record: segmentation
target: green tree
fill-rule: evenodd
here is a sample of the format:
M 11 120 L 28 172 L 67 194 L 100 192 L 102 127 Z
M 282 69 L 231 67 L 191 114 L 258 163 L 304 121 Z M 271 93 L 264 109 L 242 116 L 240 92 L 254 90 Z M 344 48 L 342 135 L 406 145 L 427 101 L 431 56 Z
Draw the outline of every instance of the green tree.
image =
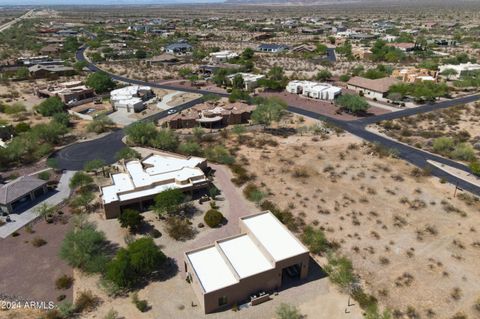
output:
M 151 141 L 151 146 L 162 150 L 170 151 L 174 151 L 178 148 L 179 140 L 177 135 L 173 130 L 166 128 L 164 128 L 159 130 L 156 134 L 155 138 Z
M 74 174 L 69 183 L 69 187 L 72 189 L 80 188 L 81 189 L 86 187 L 92 184 L 94 182 L 93 181 L 92 177 L 84 173 L 84 172 L 79 171 Z
M 220 68 L 216 70 L 215 71 L 212 78 L 213 82 L 218 86 L 226 86 L 228 85 L 228 81 L 227 77 L 228 73 L 228 70 L 224 68 Z
M 107 116 L 105 115 L 100 115 L 95 117 L 92 121 L 88 123 L 86 128 L 88 132 L 94 132 L 98 134 L 105 132 L 109 130 L 115 126 L 114 122 Z
M 370 107 L 369 103 L 363 98 L 357 95 L 351 94 L 344 94 L 339 97 L 336 101 L 337 106 L 341 107 L 341 108 L 353 113 L 363 113 L 367 111 Z
M 85 67 L 87 66 L 87 62 L 85 61 L 78 61 L 74 63 L 73 66 L 75 70 L 75 71 L 80 72 L 82 72 Z
M 80 46 L 80 44 L 75 36 L 68 36 L 64 41 L 63 49 L 68 52 L 73 52 L 77 51 Z
M 135 52 L 135 58 L 138 59 L 145 59 L 147 56 L 147 52 L 144 50 L 140 49 Z
M 255 53 L 253 49 L 249 48 L 247 48 L 242 52 L 241 57 L 243 60 L 249 60 L 253 59 Z
M 284 78 L 284 71 L 282 67 L 278 66 L 273 66 L 268 73 L 268 77 L 272 80 L 277 81 L 282 81 Z
M 448 81 L 451 77 L 457 75 L 458 73 L 455 69 L 449 68 L 446 69 L 441 72 L 441 75 L 446 77 Z
M 89 213 L 92 207 L 92 202 L 93 202 L 95 198 L 94 194 L 90 191 L 82 190 L 81 193 L 71 199 L 70 204 L 73 207 L 78 209 L 82 209 L 87 213 Z
M 160 270 L 167 258 L 150 237 L 146 237 L 137 240 L 131 243 L 125 248 L 120 249 L 113 260 L 108 263 L 106 271 L 106 278 L 120 287 L 126 288 L 130 288 L 143 281 L 154 272 Z
M 132 209 L 124 209 L 118 218 L 119 221 L 122 228 L 128 228 L 131 233 L 135 233 L 139 230 L 142 225 L 144 218 L 144 216 L 140 214 L 141 213 L 136 210 Z
M 107 259 L 105 251 L 106 245 L 107 244 L 104 233 L 96 230 L 96 228 L 93 224 L 85 223 L 85 224 L 75 228 L 67 233 L 61 245 L 60 252 L 60 257 L 64 260 L 71 266 L 90 273 L 95 272 L 103 272 Z
M 239 74 L 235 75 L 235 76 L 232 81 L 232 87 L 235 89 L 240 89 L 240 90 L 244 88 L 245 87 L 245 83 L 242 76 Z
M 135 150 L 129 147 L 125 147 L 118 151 L 115 156 L 117 161 L 122 159 L 125 160 L 137 159 L 141 158 L 141 154 Z
M 181 143 L 178 148 L 178 151 L 183 154 L 187 155 L 196 156 L 201 156 L 203 152 L 202 149 L 202 148 L 197 142 L 191 141 L 186 141 L 188 142 Z
M 61 112 L 53 114 L 53 121 L 62 125 L 65 127 L 69 127 L 71 123 L 70 122 L 70 117 L 68 113 L 63 112 L 59 113 Z
M 18 68 L 15 74 L 15 77 L 18 79 L 26 79 L 30 76 L 28 68 L 24 67 Z
M 441 154 L 446 155 L 450 154 L 451 151 L 453 151 L 455 144 L 454 140 L 448 137 L 441 137 L 434 139 L 432 147 L 434 151 Z
M 283 303 L 281 303 L 277 308 L 275 314 L 276 312 L 276 318 L 279 319 L 302 319 L 303 316 L 301 314 L 297 307 L 294 306 L 289 304 Z
M 253 111 L 251 116 L 252 120 L 256 123 L 265 125 L 269 125 L 273 122 L 278 122 L 285 115 L 285 111 L 288 105 L 282 100 L 277 98 L 269 98 L 267 99 L 261 99 L 255 110 Z
M 316 80 L 321 81 L 325 81 L 330 80 L 332 76 L 331 72 L 325 69 L 319 71 L 316 76 Z
M 115 88 L 116 85 L 109 75 L 103 72 L 96 72 L 94 73 L 89 75 L 85 83 L 89 87 L 95 90 L 96 93 L 98 94 L 110 91 Z
M 88 172 L 94 172 L 96 176 L 98 170 L 102 169 L 103 170 L 106 164 L 104 160 L 100 159 L 96 159 L 88 161 L 84 165 L 84 170 Z
M 154 207 L 155 212 L 160 215 L 167 213 L 167 214 L 171 214 L 178 211 L 181 205 L 185 200 L 185 196 L 181 190 L 176 188 L 172 188 L 174 189 L 169 189 L 162 192 L 156 195 L 154 199 L 155 202 Z
M 59 113 L 64 111 L 65 105 L 61 100 L 59 97 L 55 96 L 48 98 L 44 101 L 39 104 L 36 108 L 39 113 L 44 116 L 51 116 L 55 114 L 55 113 Z
M 150 145 L 157 135 L 157 130 L 155 124 L 151 122 L 136 122 L 131 125 L 125 128 L 125 132 L 127 136 L 129 141 L 135 144 L 142 145 Z

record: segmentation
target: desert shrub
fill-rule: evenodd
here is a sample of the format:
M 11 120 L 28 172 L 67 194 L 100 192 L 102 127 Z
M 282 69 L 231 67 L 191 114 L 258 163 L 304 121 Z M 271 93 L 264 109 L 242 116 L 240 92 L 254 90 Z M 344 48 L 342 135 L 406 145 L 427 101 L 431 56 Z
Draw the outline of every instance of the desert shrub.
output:
M 455 148 L 451 154 L 453 158 L 465 161 L 474 161 L 476 158 L 475 153 L 473 149 L 470 144 L 466 143 L 459 143 Z
M 307 226 L 304 230 L 301 238 L 303 242 L 307 245 L 310 251 L 315 254 L 320 254 L 327 251 L 330 247 L 330 245 L 324 234 L 322 230 L 318 229 L 315 229 L 311 226 Z
M 59 113 L 64 111 L 65 105 L 59 97 L 55 96 L 54 97 L 50 97 L 48 98 L 37 106 L 36 108 L 39 113 L 44 116 L 51 116 L 55 114 L 55 113 Z
M 310 175 L 309 171 L 307 167 L 299 166 L 298 166 L 293 169 L 292 176 L 295 178 L 308 178 Z
M 258 203 L 259 202 L 265 197 L 265 195 L 257 186 L 252 183 L 248 184 L 247 184 L 243 191 L 244 194 L 248 200 Z
M 235 158 L 231 155 L 227 148 L 221 145 L 216 145 L 216 146 L 208 148 L 205 152 L 206 157 L 209 161 L 227 165 L 233 164 L 235 162 Z
M 94 310 L 98 303 L 98 299 L 91 291 L 87 290 L 88 291 L 84 291 L 80 292 L 80 293 L 76 299 L 75 304 L 75 311 L 80 313 L 85 311 L 89 311 Z
M 197 142 L 191 141 L 186 141 L 188 142 L 181 143 L 178 147 L 178 151 L 183 154 L 188 155 L 197 156 L 201 156 L 203 153 L 202 147 Z
M 98 134 L 109 131 L 111 129 L 115 126 L 114 122 L 107 116 L 103 115 L 98 115 L 100 116 L 95 117 L 86 127 L 87 132 L 93 132 Z
M 172 216 L 167 219 L 166 224 L 167 234 L 168 232 L 169 236 L 179 241 L 183 241 L 191 239 L 195 236 L 195 231 L 191 224 L 191 222 L 187 219 L 176 216 Z
M 38 174 L 38 178 L 44 180 L 48 181 L 50 178 L 50 173 L 48 171 L 44 171 Z
M 5 105 L 4 109 L 4 113 L 11 115 L 20 113 L 26 111 L 26 106 L 21 103 L 15 103 L 11 105 Z
M 218 210 L 214 209 L 211 209 L 207 211 L 204 217 L 204 220 L 207 225 L 212 228 L 220 227 L 224 220 L 224 216 Z
M 110 309 L 107 313 L 103 318 L 104 319 L 118 319 L 119 317 L 119 316 L 118 312 L 113 309 Z
M 353 271 L 353 267 L 351 261 L 347 258 L 342 256 L 338 257 L 331 254 L 328 258 L 328 263 L 324 269 L 329 275 L 331 281 L 343 288 L 346 289 L 348 288 L 357 281 L 357 278 Z
M 473 174 L 477 176 L 480 176 L 480 162 L 478 161 L 472 161 L 469 165 L 469 167 Z
M 68 289 L 72 286 L 74 279 L 70 276 L 66 275 L 62 275 L 62 276 L 56 279 L 55 284 L 56 288 L 59 289 Z
M 250 181 L 255 177 L 251 175 L 250 175 L 246 169 L 242 166 L 238 164 L 231 164 L 229 166 L 235 176 L 232 180 L 233 183 L 238 186 L 241 186 Z
M 277 307 L 275 312 L 276 316 L 277 319 L 299 319 L 303 318 L 303 317 L 297 307 L 294 306 L 289 304 L 283 303 Z
M 33 246 L 35 247 L 39 247 L 43 246 L 47 244 L 47 241 L 42 238 L 38 237 L 36 237 L 31 241 Z
M 434 151 L 438 153 L 446 155 L 450 153 L 454 148 L 454 140 L 448 137 L 439 137 L 434 140 L 432 146 Z
M 148 301 L 139 299 L 138 294 L 136 291 L 132 296 L 132 301 L 133 303 L 139 311 L 144 312 L 148 311 L 149 309 Z

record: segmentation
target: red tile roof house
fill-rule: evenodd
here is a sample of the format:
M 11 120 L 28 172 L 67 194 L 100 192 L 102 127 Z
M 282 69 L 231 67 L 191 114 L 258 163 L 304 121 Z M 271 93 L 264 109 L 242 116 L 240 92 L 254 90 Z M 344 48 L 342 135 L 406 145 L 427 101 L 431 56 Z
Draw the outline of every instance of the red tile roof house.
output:
M 16 209 L 23 204 L 34 200 L 47 192 L 47 181 L 42 180 L 32 176 L 22 176 L 0 187 L 0 211 L 7 214 L 14 213 Z

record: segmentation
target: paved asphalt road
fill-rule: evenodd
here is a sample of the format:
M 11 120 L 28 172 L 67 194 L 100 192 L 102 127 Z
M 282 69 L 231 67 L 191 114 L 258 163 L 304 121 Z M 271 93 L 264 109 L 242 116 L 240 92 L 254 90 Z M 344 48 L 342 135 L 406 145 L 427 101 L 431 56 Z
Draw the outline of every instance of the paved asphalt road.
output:
M 352 121 L 344 121 L 327 117 L 319 113 L 309 111 L 295 107 L 289 106 L 288 111 L 313 118 L 322 118 L 352 134 L 372 143 L 378 143 L 390 149 L 395 149 L 399 157 L 420 168 L 431 167 L 432 174 L 476 195 L 480 195 L 480 187 L 474 185 L 456 177 L 428 164 L 427 160 L 432 160 L 469 172 L 468 168 L 462 164 L 412 147 L 373 133 L 366 130 L 366 126 L 385 120 L 392 120 L 398 118 L 432 111 L 479 100 L 480 94 L 425 105 L 418 107 Z M 81 170 L 86 161 L 100 158 L 109 164 L 115 162 L 115 153 L 125 146 L 121 140 L 124 135 L 123 130 L 119 130 L 101 138 L 86 142 L 74 144 L 59 151 L 53 155 L 58 161 L 61 168 L 72 170 Z M 153 87 L 174 90 L 178 90 L 177 87 L 131 79 L 112 74 L 108 74 L 115 80 L 131 84 L 146 85 Z M 87 67 L 93 72 L 101 70 L 85 59 L 84 53 L 85 47 L 81 47 L 76 54 L 77 60 L 87 62 Z M 176 107 L 178 111 L 189 108 L 201 102 L 201 98 Z M 166 111 L 154 115 L 144 120 L 158 120 L 168 115 Z M 209 91 L 182 88 L 184 91 L 203 94 L 213 94 Z M 227 94 L 218 94 L 224 96 Z

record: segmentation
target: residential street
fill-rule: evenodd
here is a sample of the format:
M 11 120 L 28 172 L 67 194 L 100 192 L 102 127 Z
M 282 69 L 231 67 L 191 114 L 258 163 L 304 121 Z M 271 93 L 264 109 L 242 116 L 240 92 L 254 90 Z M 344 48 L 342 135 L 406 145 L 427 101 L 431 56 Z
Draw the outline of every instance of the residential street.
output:
M 385 120 L 391 120 L 399 118 L 433 111 L 480 100 L 480 95 L 474 95 L 408 109 L 351 121 L 344 121 L 328 117 L 319 113 L 306 110 L 296 107 L 289 106 L 288 111 L 301 115 L 318 119 L 322 118 L 352 134 L 372 143 L 378 143 L 390 149 L 395 149 L 399 157 L 420 168 L 427 167 L 427 160 L 431 160 L 469 172 L 468 167 L 457 162 L 435 155 L 428 153 L 367 131 L 365 126 Z M 58 152 L 53 156 L 59 160 L 60 168 L 72 170 L 81 170 L 85 162 L 94 159 L 102 159 L 109 164 L 115 162 L 115 153 L 125 146 L 121 140 L 124 135 L 123 131 L 119 130 L 99 139 L 69 146 Z M 432 167 L 432 174 L 477 195 L 480 195 L 480 188 L 452 175 L 436 167 Z M 115 80 L 133 84 L 146 85 L 158 88 L 177 90 L 170 86 L 130 79 L 112 74 L 108 74 Z M 84 57 L 85 46 L 77 51 L 77 59 L 88 63 L 88 67 L 92 72 L 101 70 Z M 194 106 L 203 100 L 198 99 L 176 107 L 179 111 Z M 157 120 L 168 115 L 165 111 L 143 120 Z M 185 89 L 185 91 L 203 94 L 212 93 L 194 89 Z

